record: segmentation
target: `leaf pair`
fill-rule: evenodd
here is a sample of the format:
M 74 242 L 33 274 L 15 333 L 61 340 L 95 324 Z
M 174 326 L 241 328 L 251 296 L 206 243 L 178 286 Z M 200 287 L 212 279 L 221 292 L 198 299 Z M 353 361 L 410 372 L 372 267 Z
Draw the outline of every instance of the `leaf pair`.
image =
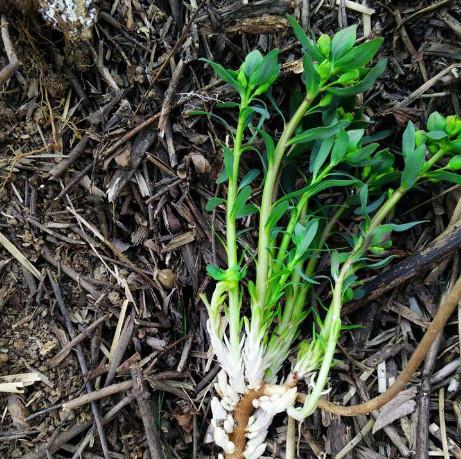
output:
M 238 71 L 224 68 L 221 64 L 207 59 L 200 59 L 208 63 L 219 77 L 237 90 L 241 98 L 250 101 L 254 98 L 266 92 L 270 88 L 277 78 L 280 71 L 280 64 L 278 63 L 279 49 L 274 49 L 265 56 L 259 51 L 255 50 L 249 53 Z
M 279 49 L 274 49 L 265 56 L 258 50 L 254 50 L 247 55 L 238 75 L 238 80 L 249 93 L 251 97 L 255 97 L 264 93 L 270 88 L 277 78 L 280 71 L 280 64 L 278 63 Z

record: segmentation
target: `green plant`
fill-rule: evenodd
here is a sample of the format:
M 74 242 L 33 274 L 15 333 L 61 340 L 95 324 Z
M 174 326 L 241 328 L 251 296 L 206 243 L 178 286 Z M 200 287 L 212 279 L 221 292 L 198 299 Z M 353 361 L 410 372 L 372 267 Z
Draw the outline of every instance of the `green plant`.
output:
M 225 106 L 238 109 L 238 123 L 232 134 L 232 147 L 223 146 L 224 166 L 218 182 L 227 184 L 226 198 L 214 197 L 207 205 L 208 211 L 225 206 L 227 267 L 208 266 L 208 273 L 217 282 L 210 300 L 201 295 L 209 313 L 208 330 L 212 346 L 222 368 L 216 386 L 219 397 L 212 400 L 213 426 L 216 442 L 229 458 L 259 458 L 265 450 L 264 440 L 274 415 L 285 410 L 299 421 L 313 413 L 325 388 L 342 326 L 340 314 L 343 303 L 361 294 L 357 272 L 363 268 L 378 269 L 388 263 L 392 232 L 406 230 L 419 222 L 397 225 L 387 221 L 404 195 L 423 181 L 447 181 L 461 183 L 457 170 L 461 168 L 461 146 L 461 119 L 433 113 L 428 120 L 426 131 L 418 130 L 410 121 L 403 135 L 402 146 L 403 162 L 364 133 L 368 124 L 354 107 L 355 95 L 368 90 L 385 70 L 386 60 L 380 60 L 374 67 L 368 67 L 383 41 L 379 37 L 356 46 L 356 26 L 341 30 L 332 37 L 322 34 L 315 43 L 309 38 L 291 16 L 289 20 L 303 51 L 303 94 L 293 94 L 290 103 L 290 117 L 277 137 L 264 128 L 270 116 L 268 106 L 262 96 L 284 117 L 269 91 L 279 75 L 278 49 L 265 55 L 253 50 L 236 72 L 211 61 L 207 61 L 220 78 L 236 89 L 241 102 Z M 317 265 L 323 252 L 329 256 L 331 271 L 331 294 L 328 306 L 312 307 L 319 275 L 327 275 Z M 238 220 L 247 217 L 258 223 L 258 246 L 255 255 L 239 243 Z M 278 379 L 280 370 L 300 337 L 300 327 L 309 314 L 314 320 L 310 339 L 302 338 L 291 372 L 282 385 Z M 334 250 L 329 243 L 341 218 L 352 213 L 357 222 L 352 231 L 343 237 L 346 248 Z M 260 156 L 263 170 L 260 201 L 254 198 L 259 170 L 252 169 L 240 177 L 242 156 L 255 153 Z M 309 381 L 309 391 L 302 407 L 294 407 L 300 378 Z M 336 192 L 336 202 L 323 202 L 325 190 Z M 440 165 L 448 155 L 450 161 Z

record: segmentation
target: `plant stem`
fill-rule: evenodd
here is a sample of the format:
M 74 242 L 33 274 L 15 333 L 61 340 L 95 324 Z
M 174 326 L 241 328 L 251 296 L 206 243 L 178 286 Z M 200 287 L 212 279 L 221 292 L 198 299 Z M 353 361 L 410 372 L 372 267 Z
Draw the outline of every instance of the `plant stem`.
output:
M 388 199 L 379 210 L 372 219 L 366 233 L 362 239 L 354 248 L 347 259 L 342 266 L 334 287 L 332 301 L 324 322 L 324 327 L 321 332 L 323 338 L 326 343 L 322 364 L 320 368 L 314 388 L 307 398 L 302 409 L 302 416 L 307 417 L 316 409 L 319 398 L 326 385 L 328 376 L 333 359 L 341 326 L 341 320 L 340 316 L 342 305 L 343 287 L 345 279 L 349 276 L 354 268 L 354 264 L 367 250 L 374 232 L 396 205 L 403 196 L 407 190 L 405 188 L 399 187 Z
M 448 152 L 445 148 L 442 148 L 432 156 L 426 163 L 423 168 L 423 173 L 429 171 L 432 167 L 434 165 Z
M 247 105 L 246 99 L 242 99 L 240 107 L 240 113 L 234 141 L 232 172 L 228 179 L 228 187 L 226 213 L 226 243 L 228 267 L 230 270 L 238 265 L 237 237 L 235 215 L 235 205 L 238 193 L 238 178 L 240 157 L 242 152 L 242 145 L 245 126 L 245 120 L 241 113 Z M 229 336 L 231 351 L 237 355 L 240 353 L 240 307 L 239 283 L 236 279 L 228 282 L 229 322 Z
M 281 163 L 289 142 L 296 128 L 301 121 L 305 113 L 311 105 L 312 99 L 305 97 L 291 119 L 286 126 L 279 140 L 275 149 L 272 163 L 268 164 L 268 169 L 264 185 L 260 210 L 258 254 L 256 273 L 256 308 L 263 308 L 266 297 L 266 290 L 271 254 L 269 249 L 270 243 L 270 232 L 267 228 L 267 223 L 272 210 L 273 195 L 277 180 Z

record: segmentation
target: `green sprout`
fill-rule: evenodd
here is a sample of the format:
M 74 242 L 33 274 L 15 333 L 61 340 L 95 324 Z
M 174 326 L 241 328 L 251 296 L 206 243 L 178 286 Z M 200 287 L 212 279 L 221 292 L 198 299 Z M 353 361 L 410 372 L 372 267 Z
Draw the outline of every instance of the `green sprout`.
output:
M 402 137 L 402 159 L 365 134 L 369 124 L 354 105 L 356 95 L 370 89 L 386 68 L 386 59 L 369 66 L 383 41 L 379 37 L 356 46 L 356 27 L 352 26 L 339 31 L 331 38 L 323 33 L 315 43 L 293 18 L 288 17 L 303 54 L 303 92 L 291 97 L 288 122 L 276 105 L 271 90 L 280 73 L 279 50 L 264 55 L 258 51 L 249 52 L 239 70 L 227 69 L 212 61 L 206 61 L 217 75 L 237 91 L 240 103 L 230 105 L 238 109 L 238 122 L 232 133 L 232 147 L 223 146 L 224 168 L 217 182 L 227 184 L 225 196 L 212 198 L 206 206 L 209 211 L 225 207 L 227 267 L 208 266 L 208 274 L 217 282 L 210 300 L 201 295 L 209 313 L 208 330 L 213 350 L 222 369 L 215 387 L 219 396 L 212 400 L 214 439 L 229 458 L 259 458 L 265 450 L 265 436 L 275 414 L 285 411 L 300 421 L 313 413 L 325 388 L 342 328 L 341 309 L 344 303 L 360 295 L 360 269 L 379 269 L 391 261 L 392 233 L 409 229 L 419 222 L 398 225 L 388 222 L 396 206 L 408 191 L 426 181 L 460 183 L 461 154 L 461 120 L 456 116 L 445 117 L 435 112 L 428 119 L 426 131 L 418 130 L 409 122 Z M 329 304 L 314 302 L 319 276 L 326 277 L 325 268 L 319 268 L 319 259 L 324 254 L 329 257 L 331 290 Z M 249 218 L 257 225 L 258 250 L 251 256 L 239 233 L 238 219 Z M 335 232 L 342 218 L 352 214 L 357 223 L 339 250 Z M 261 157 L 263 176 L 258 182 L 259 171 L 254 168 L 241 177 L 241 158 L 256 153 Z M 283 119 L 283 130 L 276 136 L 265 128 L 270 115 L 268 101 Z M 297 382 L 303 379 L 308 383 L 309 390 L 303 407 L 295 406 Z M 281 382 L 280 371 L 295 348 L 299 348 L 288 377 Z M 309 339 L 301 335 L 301 327 L 310 315 L 313 329 Z M 335 193 L 335 201 L 324 202 L 326 191 Z M 242 412 L 249 407 L 255 411 L 242 418 Z

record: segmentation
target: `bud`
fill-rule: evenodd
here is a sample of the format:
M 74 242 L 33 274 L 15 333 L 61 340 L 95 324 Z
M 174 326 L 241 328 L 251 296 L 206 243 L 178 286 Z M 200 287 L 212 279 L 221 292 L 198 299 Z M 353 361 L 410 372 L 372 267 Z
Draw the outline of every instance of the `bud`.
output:
M 330 77 L 332 68 L 332 64 L 329 60 L 324 60 L 318 67 L 318 72 L 322 80 L 326 80 Z
M 446 124 L 445 129 L 448 135 L 451 137 L 457 136 L 461 131 L 461 120 L 458 116 L 454 115 L 451 115 L 446 117 Z
M 434 144 L 428 146 L 428 151 L 432 154 L 436 154 L 439 149 L 438 145 Z
M 243 70 L 240 70 L 237 76 L 237 80 L 241 85 L 244 88 L 246 88 L 248 84 L 248 83 L 247 79 Z
M 356 69 L 349 71 L 341 75 L 338 81 L 339 83 L 344 84 L 345 84 L 358 80 L 360 75 L 359 71 Z
M 446 121 L 444 117 L 438 112 L 433 112 L 429 117 L 427 123 L 427 127 L 429 131 L 441 131 L 445 130 Z
M 330 52 L 331 44 L 331 40 L 330 36 L 326 34 L 322 34 L 317 40 L 317 44 L 321 53 L 324 57 L 328 57 Z
M 353 292 L 351 288 L 347 288 L 343 294 L 343 298 L 344 302 L 347 302 L 352 300 L 353 298 Z
M 419 130 L 415 132 L 415 146 L 418 147 L 426 142 L 426 135 L 425 131 L 421 130 Z
M 318 105 L 321 107 L 325 107 L 329 105 L 333 99 L 333 95 L 330 93 L 328 93 L 320 100 Z
M 452 170 L 457 170 L 461 169 L 461 156 L 459 155 L 455 156 L 449 161 L 449 162 L 447 167 Z
M 455 153 L 461 153 L 461 138 L 459 138 L 449 143 L 450 150 Z

